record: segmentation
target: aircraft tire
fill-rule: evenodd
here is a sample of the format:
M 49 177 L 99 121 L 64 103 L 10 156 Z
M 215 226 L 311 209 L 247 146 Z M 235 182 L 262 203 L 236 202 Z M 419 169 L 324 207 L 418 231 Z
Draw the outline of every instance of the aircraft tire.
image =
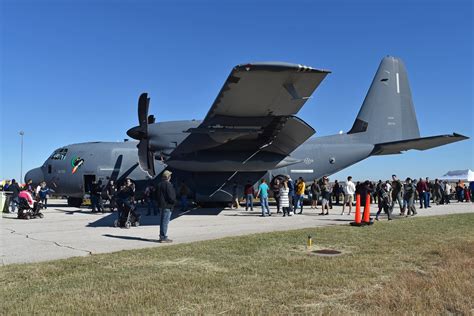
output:
M 131 223 L 132 222 L 128 221 L 125 223 L 125 228 L 129 229 L 131 227 Z
M 69 207 L 80 207 L 82 203 L 82 198 L 80 198 L 68 197 L 67 202 Z

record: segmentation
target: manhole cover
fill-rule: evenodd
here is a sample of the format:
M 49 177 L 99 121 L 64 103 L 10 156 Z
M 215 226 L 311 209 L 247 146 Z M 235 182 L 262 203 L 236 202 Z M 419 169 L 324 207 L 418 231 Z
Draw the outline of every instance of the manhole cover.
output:
M 342 255 L 342 252 L 340 251 L 329 249 L 320 249 L 322 250 L 317 250 L 313 251 L 313 254 L 321 256 L 335 256 Z

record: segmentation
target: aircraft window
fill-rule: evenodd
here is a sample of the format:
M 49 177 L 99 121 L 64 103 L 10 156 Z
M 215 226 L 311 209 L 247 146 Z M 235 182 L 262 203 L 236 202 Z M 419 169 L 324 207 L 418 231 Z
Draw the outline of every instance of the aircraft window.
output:
M 68 149 L 66 148 L 60 148 L 62 149 L 58 149 L 55 151 L 53 153 L 49 158 L 49 159 L 54 160 L 63 160 L 67 157 L 66 156 Z

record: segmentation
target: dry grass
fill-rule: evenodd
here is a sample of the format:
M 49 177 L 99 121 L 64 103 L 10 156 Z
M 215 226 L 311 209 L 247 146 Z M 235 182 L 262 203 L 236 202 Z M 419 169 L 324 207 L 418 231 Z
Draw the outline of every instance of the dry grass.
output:
M 260 234 L 166 247 L 129 251 L 54 261 L 45 263 L 7 266 L 0 269 L 1 283 L 1 314 L 66 314 L 75 313 L 98 314 L 297 314 L 452 314 L 472 314 L 474 291 L 474 214 L 420 218 L 378 223 L 369 228 L 357 228 L 342 226 Z M 344 255 L 332 258 L 313 256 L 304 249 L 307 234 L 313 235 L 318 247 L 342 250 Z

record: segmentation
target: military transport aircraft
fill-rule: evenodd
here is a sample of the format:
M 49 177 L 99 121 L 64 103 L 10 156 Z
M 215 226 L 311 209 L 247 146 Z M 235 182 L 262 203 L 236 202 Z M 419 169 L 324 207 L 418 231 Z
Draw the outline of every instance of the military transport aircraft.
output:
M 294 178 L 301 176 L 307 181 L 334 173 L 373 155 L 397 154 L 410 149 L 424 150 L 469 138 L 458 134 L 434 136 L 421 138 L 413 105 L 411 93 L 404 64 L 399 58 L 388 56 L 382 60 L 353 126 L 347 133 L 317 138 L 310 138 L 316 131 L 301 119 L 295 116 L 329 72 L 297 64 L 281 63 L 255 63 L 239 65 L 234 67 L 205 118 L 201 120 L 162 122 L 155 123 L 153 115 L 148 116 L 149 100 L 146 92 L 139 97 L 138 116 L 139 125 L 128 130 L 127 134 L 137 141 L 87 143 L 68 145 L 56 150 L 46 161 L 42 167 L 29 171 L 24 178 L 37 182 L 45 179 L 58 194 L 69 196 L 69 205 L 80 205 L 83 196 L 94 180 L 121 180 L 128 176 L 141 185 L 160 174 L 166 168 L 173 171 L 173 180 L 177 186 L 182 181 L 194 192 L 196 201 L 205 202 L 225 202 L 231 200 L 232 187 L 236 184 L 240 192 L 247 181 L 254 183 L 263 177 L 270 180 L 276 176 L 290 175 Z

